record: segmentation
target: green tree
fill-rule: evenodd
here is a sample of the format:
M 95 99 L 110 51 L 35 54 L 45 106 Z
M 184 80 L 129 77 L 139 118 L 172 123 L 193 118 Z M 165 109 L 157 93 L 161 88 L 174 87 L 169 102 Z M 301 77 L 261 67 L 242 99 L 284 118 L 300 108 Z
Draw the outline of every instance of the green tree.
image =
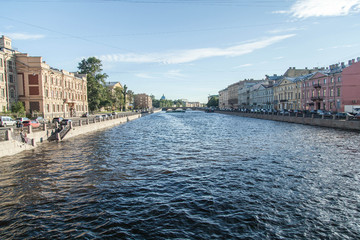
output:
M 11 110 L 13 114 L 14 112 L 17 116 L 17 117 L 21 116 L 25 116 L 25 110 L 24 106 L 22 102 L 17 101 L 17 103 L 16 101 L 13 105 L 12 103 Z
M 207 104 L 207 107 L 218 107 L 219 103 L 219 98 L 214 96 L 212 96 L 209 100 Z
M 89 57 L 88 59 L 84 59 L 79 63 L 78 68 L 80 74 L 87 74 L 87 83 L 88 99 L 89 109 L 92 111 L 100 109 L 102 107 L 106 107 L 111 103 L 108 92 L 105 86 L 105 81 L 108 77 L 107 73 L 102 73 L 102 65 L 101 60 L 94 57 Z
M 128 94 L 127 89 L 128 89 L 126 85 L 127 84 L 125 84 L 122 90 L 123 98 L 124 99 L 123 102 L 124 100 L 123 110 L 126 111 L 127 95 L 127 92 Z
M 113 95 L 113 102 L 115 110 L 116 109 L 120 109 L 118 110 L 122 109 L 123 103 L 124 102 L 123 99 L 122 88 L 118 87 L 117 86 L 114 90 Z
M 129 104 L 132 104 L 133 106 L 134 102 L 134 97 L 135 95 L 133 91 L 132 90 L 128 90 L 127 95 Z

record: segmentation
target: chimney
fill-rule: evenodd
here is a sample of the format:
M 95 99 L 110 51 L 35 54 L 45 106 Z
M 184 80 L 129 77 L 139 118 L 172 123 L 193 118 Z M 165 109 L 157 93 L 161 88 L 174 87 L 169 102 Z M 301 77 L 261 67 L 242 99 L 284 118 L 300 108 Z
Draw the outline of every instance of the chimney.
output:
M 345 66 L 344 62 L 341 62 L 341 67 L 344 68 Z
M 349 60 L 348 63 L 349 67 L 352 63 L 351 60 Z
M 360 62 L 360 57 L 357 57 L 357 62 Z
M 355 63 L 355 59 L 352 59 L 352 63 Z

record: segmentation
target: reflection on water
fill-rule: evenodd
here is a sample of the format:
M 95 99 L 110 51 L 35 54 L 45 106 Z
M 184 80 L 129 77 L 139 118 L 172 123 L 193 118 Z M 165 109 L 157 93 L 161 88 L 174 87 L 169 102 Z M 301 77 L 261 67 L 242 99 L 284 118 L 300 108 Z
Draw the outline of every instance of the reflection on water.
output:
M 154 114 L 105 131 L 67 140 L 58 144 L 46 144 L 32 151 L 1 159 L 0 166 L 0 239 L 74 239 L 113 238 L 128 239 L 235 239 L 356 239 L 360 234 L 360 173 L 359 133 L 307 126 L 216 114 L 207 114 L 195 111 L 184 113 L 166 113 Z

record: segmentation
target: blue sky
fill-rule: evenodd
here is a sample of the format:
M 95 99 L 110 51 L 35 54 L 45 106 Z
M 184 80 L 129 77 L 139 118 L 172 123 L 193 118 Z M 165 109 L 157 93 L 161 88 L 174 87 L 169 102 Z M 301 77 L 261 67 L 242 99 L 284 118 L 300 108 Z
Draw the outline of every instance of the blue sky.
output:
M 360 0 L 207 0 L 70 0 L 66 1 L 46 0 L 26 0 L 20 1 L 0 0 L 3 11 L 0 17 L 0 34 L 13 38 L 13 47 L 32 56 L 41 56 L 50 66 L 69 71 L 76 71 L 79 62 L 84 58 L 95 56 L 102 60 L 104 72 L 109 75 L 108 81 L 120 81 L 136 93 L 154 94 L 157 99 L 164 94 L 169 99 L 187 99 L 191 101 L 207 102 L 207 95 L 213 94 L 233 83 L 247 78 L 262 79 L 267 75 L 282 74 L 290 67 L 302 68 L 325 67 L 331 64 L 347 61 L 360 56 Z

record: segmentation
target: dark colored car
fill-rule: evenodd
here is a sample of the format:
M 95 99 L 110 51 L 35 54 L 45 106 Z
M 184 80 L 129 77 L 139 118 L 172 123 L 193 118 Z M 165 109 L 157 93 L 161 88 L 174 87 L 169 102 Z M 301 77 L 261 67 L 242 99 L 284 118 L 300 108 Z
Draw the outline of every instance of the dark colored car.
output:
M 61 117 L 55 117 L 54 119 L 53 117 L 52 123 L 58 122 L 59 123 L 64 119 Z
M 63 126 L 69 125 L 71 125 L 69 124 L 73 121 L 70 119 L 63 119 L 60 123 L 60 125 L 65 125 Z
M 89 117 L 89 114 L 87 112 L 83 114 L 82 117 Z
M 347 114 L 346 112 L 338 112 L 335 114 L 337 118 L 344 119 L 346 118 Z

